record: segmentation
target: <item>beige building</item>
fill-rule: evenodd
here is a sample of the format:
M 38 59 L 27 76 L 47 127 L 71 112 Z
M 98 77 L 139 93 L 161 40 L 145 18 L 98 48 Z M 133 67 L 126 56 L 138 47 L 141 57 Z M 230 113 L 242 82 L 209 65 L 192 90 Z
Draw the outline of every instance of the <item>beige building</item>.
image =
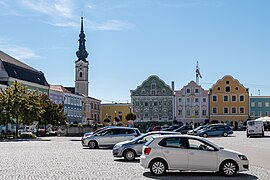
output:
M 114 117 L 118 117 L 120 120 L 124 125 L 128 125 L 128 123 L 125 118 L 127 114 L 131 112 L 131 104 L 129 103 L 119 103 L 115 104 L 111 103 L 109 104 L 101 104 L 102 114 L 102 124 L 105 124 L 104 121 L 105 118 L 109 118 L 111 120 L 110 124 L 112 125 L 116 125 L 116 123 L 114 119 Z
M 87 96 L 83 97 L 83 124 L 100 124 L 101 122 L 101 100 L 96 99 L 92 97 L 85 97 Z
M 248 118 L 249 112 L 249 90 L 242 85 L 238 80 L 229 75 L 225 75 L 222 79 L 219 79 L 212 87 L 209 92 L 210 112 L 210 121 L 217 121 L 225 123 L 235 127 L 241 126 Z

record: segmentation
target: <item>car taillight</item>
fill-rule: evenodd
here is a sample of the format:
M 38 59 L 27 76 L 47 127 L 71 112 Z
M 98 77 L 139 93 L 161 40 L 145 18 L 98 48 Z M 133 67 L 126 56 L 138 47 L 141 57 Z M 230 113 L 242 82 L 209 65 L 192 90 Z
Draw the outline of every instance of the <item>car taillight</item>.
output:
M 147 155 L 149 155 L 151 151 L 151 148 L 147 147 L 144 149 L 144 154 Z

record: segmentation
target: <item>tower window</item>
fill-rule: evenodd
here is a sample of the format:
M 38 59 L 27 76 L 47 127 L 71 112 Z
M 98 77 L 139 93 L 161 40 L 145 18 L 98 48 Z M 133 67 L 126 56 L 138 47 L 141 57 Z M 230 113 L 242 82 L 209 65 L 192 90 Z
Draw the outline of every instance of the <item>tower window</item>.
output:
M 78 73 L 81 75 L 78 76 L 82 77 L 82 72 Z

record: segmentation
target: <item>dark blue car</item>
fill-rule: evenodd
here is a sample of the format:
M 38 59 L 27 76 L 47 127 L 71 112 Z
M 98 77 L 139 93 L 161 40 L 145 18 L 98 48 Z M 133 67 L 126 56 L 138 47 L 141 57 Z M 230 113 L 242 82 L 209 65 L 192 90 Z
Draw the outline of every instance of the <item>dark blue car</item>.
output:
M 206 128 L 199 131 L 198 130 L 198 135 L 207 138 L 205 137 L 212 136 L 222 136 L 226 137 L 230 134 L 233 134 L 233 130 L 227 125 L 211 125 Z

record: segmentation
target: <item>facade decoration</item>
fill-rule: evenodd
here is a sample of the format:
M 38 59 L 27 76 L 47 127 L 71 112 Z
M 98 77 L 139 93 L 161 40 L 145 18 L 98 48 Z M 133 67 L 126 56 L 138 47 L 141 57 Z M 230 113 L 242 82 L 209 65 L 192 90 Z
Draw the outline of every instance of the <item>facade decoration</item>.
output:
M 209 122 L 208 117 L 209 119 L 209 111 L 208 90 L 205 90 L 199 85 L 193 81 L 189 83 L 180 90 L 179 91 L 175 90 L 175 98 L 176 110 L 175 112 L 176 116 L 176 120 L 185 123 L 192 124 L 194 125 L 195 123 L 199 124 L 203 124 Z
M 248 118 L 249 114 L 249 90 L 242 85 L 238 80 L 229 75 L 225 76 L 214 84 L 210 90 L 209 94 L 210 108 L 210 122 L 217 122 L 215 121 L 222 122 L 228 124 L 237 128 L 243 125 Z
M 172 124 L 174 117 L 174 90 L 156 75 L 152 75 L 147 79 L 139 86 L 135 90 L 131 90 L 131 100 L 133 113 L 136 113 L 137 118 L 134 122 L 135 125 L 142 126 L 151 126 L 155 124 L 157 125 L 168 124 Z

